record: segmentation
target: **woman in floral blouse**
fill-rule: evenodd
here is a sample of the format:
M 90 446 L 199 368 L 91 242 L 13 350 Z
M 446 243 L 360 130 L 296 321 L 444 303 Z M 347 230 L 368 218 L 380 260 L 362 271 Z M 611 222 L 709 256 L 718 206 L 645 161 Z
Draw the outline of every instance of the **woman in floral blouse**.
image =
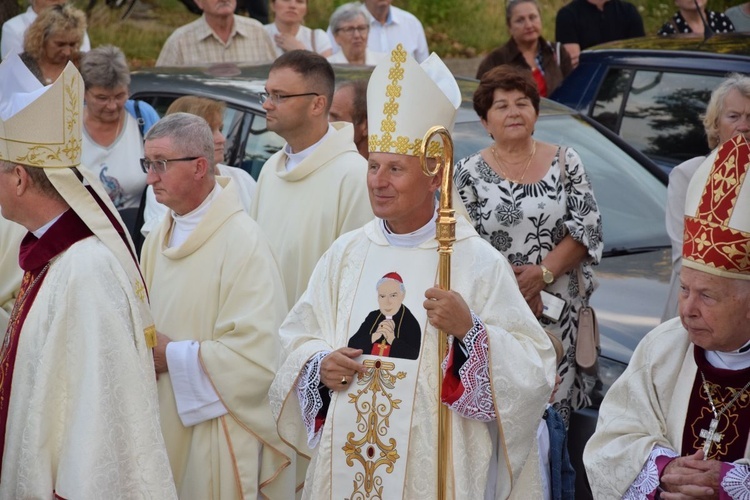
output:
M 567 421 L 571 411 L 591 404 L 590 394 L 595 379 L 577 372 L 575 361 L 578 312 L 595 288 L 591 266 L 600 260 L 603 246 L 601 218 L 591 185 L 578 155 L 573 149 L 537 141 L 532 136 L 538 115 L 540 98 L 534 81 L 528 71 L 505 65 L 494 68 L 484 75 L 474 95 L 474 107 L 493 140 L 490 146 L 458 162 L 454 172 L 455 183 L 477 232 L 508 258 L 514 269 L 521 292 L 544 328 L 561 340 L 566 353 L 557 370 L 563 380 L 556 397 L 555 407 Z M 564 300 L 562 312 L 556 322 L 543 315 L 543 291 Z M 579 286 L 583 287 L 583 298 L 579 292 Z

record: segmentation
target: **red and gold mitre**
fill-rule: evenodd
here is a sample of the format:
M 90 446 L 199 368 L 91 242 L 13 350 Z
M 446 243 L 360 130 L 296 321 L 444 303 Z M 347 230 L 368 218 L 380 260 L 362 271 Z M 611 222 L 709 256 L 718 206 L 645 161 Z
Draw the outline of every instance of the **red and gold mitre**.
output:
M 750 181 L 746 182 L 750 159 L 750 145 L 742 135 L 738 135 L 721 145 L 703 162 L 694 175 L 688 188 L 685 210 L 685 224 L 683 236 L 683 266 L 724 277 L 750 280 Z

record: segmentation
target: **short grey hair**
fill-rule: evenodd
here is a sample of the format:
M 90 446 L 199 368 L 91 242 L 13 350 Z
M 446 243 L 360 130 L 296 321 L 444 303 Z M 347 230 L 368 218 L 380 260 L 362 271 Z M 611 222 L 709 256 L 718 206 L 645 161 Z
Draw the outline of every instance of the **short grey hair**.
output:
M 342 23 L 350 21 L 360 16 L 367 24 L 367 17 L 361 9 L 361 3 L 357 2 L 351 2 L 339 6 L 332 14 L 329 21 L 329 25 L 331 28 L 331 32 L 335 34 Z
M 166 116 L 153 125 L 145 137 L 145 142 L 165 138 L 171 139 L 174 147 L 187 157 L 191 156 L 204 157 L 209 163 L 212 176 L 215 165 L 214 158 L 214 142 L 212 130 L 206 120 L 199 116 L 187 113 L 180 112 Z
M 28 166 L 23 164 L 0 160 L 0 172 L 9 173 L 18 166 L 24 169 L 34 186 L 39 192 L 52 199 L 60 201 L 65 201 L 61 194 L 57 190 L 48 178 L 44 168 Z
M 131 80 L 130 73 L 124 53 L 117 47 L 110 45 L 106 45 L 94 49 L 84 54 L 82 59 L 81 68 L 81 73 L 86 90 L 95 87 L 100 87 L 105 89 L 112 90 L 121 87 L 128 87 Z
M 720 141 L 718 124 L 721 116 L 724 111 L 724 100 L 731 90 L 736 89 L 745 99 L 750 99 L 750 77 L 737 73 L 733 73 L 712 92 L 703 121 L 709 147 L 713 149 L 718 146 Z
M 538 13 L 542 13 L 541 12 L 540 6 L 537 0 L 509 0 L 506 4 L 506 9 L 505 13 L 506 17 L 506 24 L 510 27 L 512 13 L 514 8 L 518 5 L 525 3 L 530 3 L 535 6 Z

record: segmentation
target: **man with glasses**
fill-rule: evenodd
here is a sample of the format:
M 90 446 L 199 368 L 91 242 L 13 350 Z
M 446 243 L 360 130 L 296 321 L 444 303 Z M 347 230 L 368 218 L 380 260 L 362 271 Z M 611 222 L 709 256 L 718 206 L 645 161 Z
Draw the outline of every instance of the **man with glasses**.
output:
M 338 7 L 331 16 L 329 24 L 334 40 L 341 47 L 340 51 L 328 57 L 328 61 L 332 63 L 364 65 L 374 66 L 386 57 L 387 53 L 371 51 L 368 47 L 368 35 L 370 27 L 367 17 L 357 4 L 350 3 Z
M 260 174 L 251 214 L 264 230 L 276 254 L 284 278 L 289 306 L 293 305 L 305 289 L 315 264 L 336 238 L 346 232 L 360 227 L 373 218 L 364 181 L 367 165 L 353 143 L 353 124 L 340 122 L 329 124 L 328 117 L 334 89 L 334 74 L 330 64 L 323 57 L 308 51 L 289 51 L 277 59 L 272 66 L 261 101 L 267 113 L 267 127 L 286 140 L 287 144 L 267 161 Z
M 158 228 L 150 233 L 143 246 L 142 263 L 157 334 L 157 344 L 154 350 L 162 428 L 179 498 L 186 500 L 214 498 L 293 498 L 295 485 L 292 460 L 290 450 L 280 441 L 272 422 L 267 392 L 277 367 L 279 348 L 277 330 L 287 311 L 282 280 L 271 250 L 257 225 L 243 210 L 234 180 L 214 175 L 214 143 L 211 129 L 203 118 L 187 113 L 173 113 L 158 121 L 146 135 L 145 157 L 140 161 L 158 202 L 171 209 Z
M 417 17 L 406 11 L 391 5 L 393 0 L 365 0 L 359 5 L 362 12 L 366 15 L 369 25 L 368 48 L 374 51 L 388 54 L 399 44 L 420 63 L 428 57 L 429 53 L 423 26 Z M 333 26 L 329 25 L 328 34 L 332 41 L 334 55 L 341 49 L 334 37 Z M 352 2 L 355 6 L 359 3 Z

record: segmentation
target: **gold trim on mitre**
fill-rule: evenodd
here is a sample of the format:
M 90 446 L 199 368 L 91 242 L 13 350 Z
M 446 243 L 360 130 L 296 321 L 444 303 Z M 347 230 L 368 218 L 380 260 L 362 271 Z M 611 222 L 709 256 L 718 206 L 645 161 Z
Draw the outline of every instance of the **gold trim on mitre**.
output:
M 750 182 L 747 175 L 750 164 L 750 145 L 742 135 L 738 135 L 718 147 L 698 168 L 692 178 L 686 196 L 683 242 L 683 266 L 719 276 L 737 279 L 750 280 Z
M 49 168 L 65 168 L 77 166 L 81 161 L 83 96 L 84 86 L 80 73 L 70 61 L 60 76 L 42 95 L 13 116 L 4 121 L 0 119 L 0 160 L 34 167 Z
M 442 126 L 451 131 L 460 99 L 460 92 L 454 78 L 453 83 L 459 98 L 458 104 L 453 104 L 443 91 L 420 65 L 398 44 L 391 53 L 389 58 L 377 66 L 370 77 L 367 94 L 368 112 L 368 152 L 383 152 L 414 156 L 419 156 L 423 139 L 427 131 L 434 126 Z M 442 144 L 439 140 L 429 143 L 427 153 L 430 158 L 442 155 Z M 436 58 L 444 66 L 434 53 L 429 60 L 434 63 Z M 453 78 L 445 67 L 448 78 Z

